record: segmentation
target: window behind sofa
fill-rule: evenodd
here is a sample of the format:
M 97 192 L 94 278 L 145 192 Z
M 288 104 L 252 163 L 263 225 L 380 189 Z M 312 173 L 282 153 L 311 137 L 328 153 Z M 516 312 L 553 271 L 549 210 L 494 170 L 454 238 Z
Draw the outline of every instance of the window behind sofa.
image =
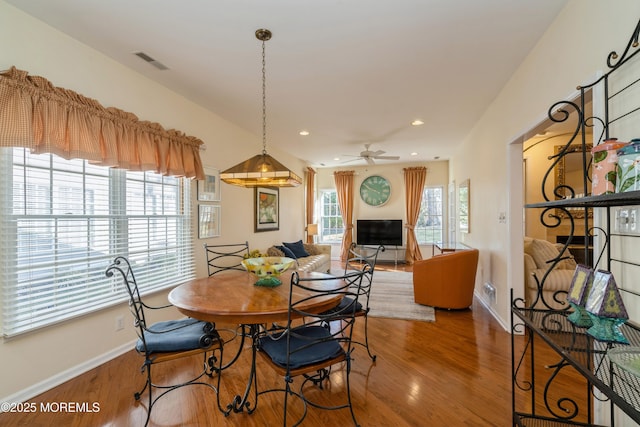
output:
M 336 190 L 322 190 L 320 197 L 320 241 L 324 243 L 332 243 L 341 242 L 343 237 L 344 231 L 343 221 L 340 210 Z
M 2 238 L 0 243 L 2 294 L 3 336 L 12 336 L 103 308 L 126 300 L 124 289 L 104 276 L 105 268 L 115 255 L 126 255 L 132 262 L 139 286 L 144 293 L 173 286 L 195 275 L 191 231 L 190 180 L 173 177 L 164 177 L 155 173 L 133 172 L 92 165 L 85 160 L 65 160 L 50 154 L 35 155 L 23 148 L 5 148 L 0 150 L 0 183 Z

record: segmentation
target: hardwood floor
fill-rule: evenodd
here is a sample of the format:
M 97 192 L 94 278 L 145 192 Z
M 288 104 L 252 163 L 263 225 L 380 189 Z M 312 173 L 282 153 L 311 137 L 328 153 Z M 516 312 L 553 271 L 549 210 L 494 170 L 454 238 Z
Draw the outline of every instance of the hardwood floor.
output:
M 372 363 L 363 348 L 356 348 L 351 375 L 352 395 L 356 416 L 361 426 L 400 427 L 431 426 L 512 426 L 511 403 L 511 362 L 510 337 L 480 304 L 475 303 L 469 311 L 436 311 L 436 323 L 369 317 L 369 338 L 378 361 Z M 133 350 L 113 360 L 39 396 L 30 401 L 37 408 L 34 413 L 0 413 L 0 426 L 142 426 L 146 415 L 144 405 L 134 402 L 133 393 L 143 384 L 144 376 L 140 371 L 141 359 Z M 217 410 L 214 393 L 206 387 L 190 386 L 171 392 L 154 406 L 150 426 L 281 426 L 282 394 L 261 395 L 257 409 L 253 414 L 233 413 L 226 418 Z M 225 404 L 244 389 L 249 368 L 249 351 L 245 351 L 235 365 L 223 372 L 220 398 Z M 310 407 L 303 426 L 352 426 L 349 410 L 325 411 Z M 158 378 L 174 381 L 185 378 L 200 367 L 203 359 L 196 356 L 188 361 L 165 364 L 154 369 Z M 313 389 L 308 393 L 328 402 L 344 397 L 344 370 L 332 372 L 332 381 L 322 389 Z M 100 411 L 71 413 L 40 410 L 50 404 L 50 409 L 63 402 L 97 403 Z M 258 385 L 260 389 L 282 386 L 284 381 L 263 365 L 258 357 Z M 570 377 L 562 387 L 564 394 L 574 393 L 575 384 Z M 362 338 L 364 322 L 357 322 L 356 334 Z M 517 345 L 522 346 L 525 338 L 517 336 Z M 549 362 L 558 362 L 548 351 Z M 411 270 L 404 266 L 399 266 L 401 270 Z

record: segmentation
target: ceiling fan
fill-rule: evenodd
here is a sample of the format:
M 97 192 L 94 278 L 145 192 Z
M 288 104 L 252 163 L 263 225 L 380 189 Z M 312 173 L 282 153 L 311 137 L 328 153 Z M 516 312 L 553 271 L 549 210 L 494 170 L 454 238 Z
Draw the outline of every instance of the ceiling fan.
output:
M 375 164 L 375 160 L 399 160 L 400 156 L 384 156 L 385 151 L 381 150 L 371 151 L 369 148 L 371 144 L 364 144 L 365 150 L 361 152 L 358 156 L 348 155 L 344 155 L 350 157 L 356 157 L 356 159 L 350 160 L 346 162 L 348 162 L 356 160 L 361 159 L 365 160 L 368 164 L 372 165 Z

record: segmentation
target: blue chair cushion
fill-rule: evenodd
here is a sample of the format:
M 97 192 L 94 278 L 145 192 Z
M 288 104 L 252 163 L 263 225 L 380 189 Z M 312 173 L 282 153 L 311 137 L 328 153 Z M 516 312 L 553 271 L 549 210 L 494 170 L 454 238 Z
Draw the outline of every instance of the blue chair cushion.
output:
M 207 336 L 211 337 L 215 337 L 217 333 L 211 330 L 209 323 L 200 321 L 190 318 L 184 319 L 158 322 L 147 328 L 144 334 L 148 353 L 171 352 L 192 350 L 208 347 L 207 342 Z M 138 339 L 136 346 L 136 350 L 140 352 L 145 351 L 142 340 Z
M 274 246 L 279 250 L 283 252 L 285 257 L 296 259 L 298 258 L 291 249 L 283 245 L 281 246 L 276 246 L 278 245 Z
M 345 310 L 345 314 L 348 314 L 347 308 L 349 308 L 353 302 L 353 298 L 349 297 L 344 297 L 339 304 L 335 307 L 331 309 L 324 312 L 323 314 L 329 314 L 339 312 Z M 358 301 L 355 305 L 355 312 L 363 311 L 364 309 L 361 303 Z
M 327 328 L 319 326 L 302 326 L 295 329 L 291 336 L 289 366 L 292 369 L 310 365 L 334 358 L 345 352 L 338 342 L 333 340 L 329 341 L 321 342 L 319 340 L 331 337 L 331 333 Z M 267 354 L 276 365 L 287 368 L 287 341 L 285 337 L 275 340 L 267 336 L 259 338 L 259 348 Z M 302 350 L 296 351 L 302 347 L 308 345 L 315 340 L 319 341 L 308 347 Z
M 311 255 L 305 250 L 302 240 L 299 240 L 299 241 L 291 243 L 283 242 L 283 245 L 288 248 L 292 251 L 296 258 L 306 257 Z
M 344 309 L 348 308 L 352 303 L 353 305 L 353 298 L 349 297 L 344 297 L 338 306 L 338 309 Z M 355 303 L 355 310 L 356 312 L 364 310 L 362 305 L 359 301 Z

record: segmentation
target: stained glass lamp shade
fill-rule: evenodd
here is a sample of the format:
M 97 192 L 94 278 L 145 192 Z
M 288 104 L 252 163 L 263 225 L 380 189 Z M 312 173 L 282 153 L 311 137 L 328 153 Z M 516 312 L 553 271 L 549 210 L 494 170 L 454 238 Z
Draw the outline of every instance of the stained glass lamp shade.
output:
M 600 341 L 610 342 L 629 343 L 621 332 L 619 328 L 628 318 L 628 315 L 613 275 L 609 272 L 603 270 L 599 270 L 594 274 L 593 283 L 585 307 L 593 324 L 587 331 L 587 333 Z

